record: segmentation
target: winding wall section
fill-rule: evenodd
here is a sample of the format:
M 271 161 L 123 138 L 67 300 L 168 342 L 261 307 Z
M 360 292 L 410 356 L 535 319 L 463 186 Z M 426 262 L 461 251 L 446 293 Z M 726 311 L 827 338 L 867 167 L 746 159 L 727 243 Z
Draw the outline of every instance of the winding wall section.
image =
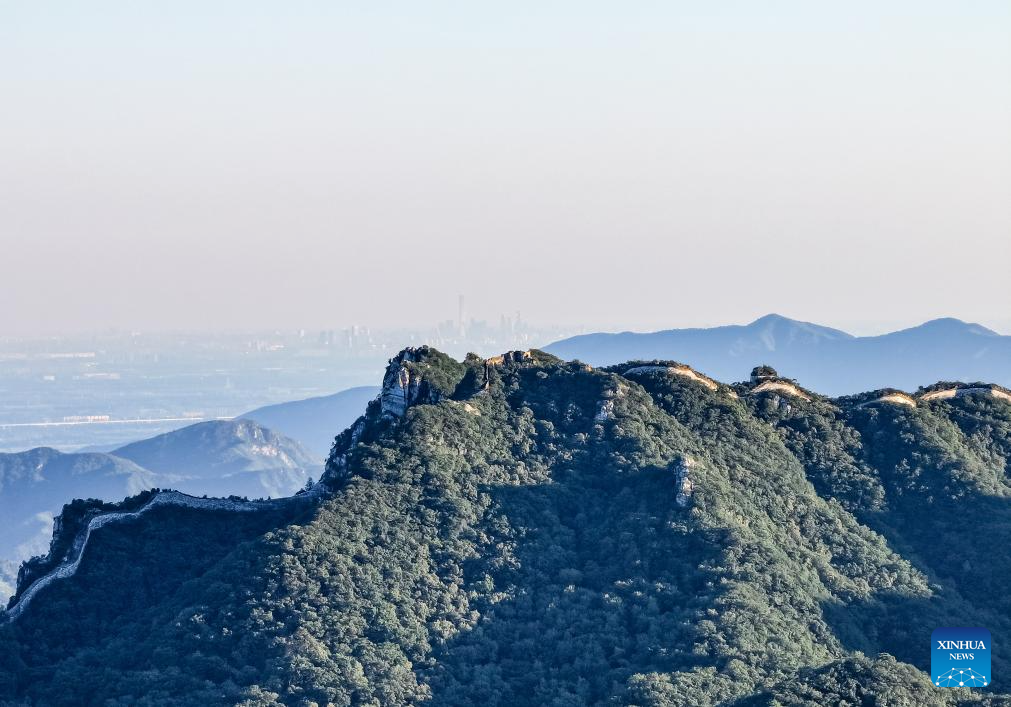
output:
M 90 519 L 84 531 L 75 538 L 69 557 L 37 580 L 18 598 L 16 603 L 0 615 L 0 623 L 13 621 L 17 619 L 40 591 L 57 580 L 71 577 L 77 572 L 92 532 L 108 524 L 135 519 L 153 509 L 165 506 L 173 506 L 215 511 L 250 512 L 279 509 L 315 498 L 325 493 L 325 485 L 318 483 L 306 492 L 295 496 L 259 501 L 239 501 L 216 498 L 198 498 L 175 491 L 164 491 L 157 494 L 137 510 L 128 512 L 110 512 L 97 515 Z

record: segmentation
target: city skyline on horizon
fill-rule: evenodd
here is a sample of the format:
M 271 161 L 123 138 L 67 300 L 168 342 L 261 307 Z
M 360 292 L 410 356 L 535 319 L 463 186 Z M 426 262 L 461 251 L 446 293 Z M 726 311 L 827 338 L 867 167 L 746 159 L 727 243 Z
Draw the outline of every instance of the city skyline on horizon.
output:
M 615 333 L 628 332 L 649 333 L 681 329 L 705 329 L 729 326 L 745 326 L 768 316 L 779 316 L 790 320 L 839 330 L 856 337 L 876 336 L 916 327 L 931 321 L 946 319 L 956 319 L 965 323 L 979 325 L 1001 335 L 1011 335 L 1011 317 L 992 321 L 942 314 L 921 319 L 908 318 L 898 320 L 868 319 L 836 322 L 799 318 L 783 312 L 766 312 L 749 318 L 708 323 L 673 324 L 654 328 L 634 328 L 617 324 L 595 328 L 582 323 L 543 322 L 533 319 L 514 320 L 506 312 L 485 319 L 478 312 L 466 319 L 467 329 L 476 326 L 484 333 L 499 331 L 521 320 L 519 331 L 549 335 L 569 336 L 587 333 Z M 354 330 L 386 336 L 396 334 L 415 336 L 433 333 L 439 338 L 453 338 L 452 334 L 457 333 L 460 320 L 447 317 L 425 323 L 371 325 L 366 322 L 269 325 L 225 328 L 197 327 L 158 328 L 152 327 L 110 327 L 59 332 L 0 333 L 0 341 L 35 341 L 84 338 L 92 336 L 171 336 L 176 335 L 213 336 L 290 335 L 301 332 L 304 337 L 311 338 L 326 335 L 346 335 Z
M 947 315 L 1010 331 L 1011 282 L 1000 274 L 1011 258 L 1011 80 L 1011 5 L 993 0 L 964 4 L 904 1 L 826 6 L 789 0 L 774 7 L 649 3 L 628 7 L 568 0 L 537 8 L 395 3 L 385 9 L 310 0 L 296 8 L 257 0 L 151 5 L 100 0 L 97 4 L 6 2 L 0 24 L 0 149 L 1 299 L 0 332 L 118 328 L 209 329 L 358 322 L 390 327 L 455 316 L 457 293 L 468 292 L 468 310 L 491 318 L 520 309 L 528 320 L 641 331 L 745 322 L 770 312 L 847 329 L 877 330 Z

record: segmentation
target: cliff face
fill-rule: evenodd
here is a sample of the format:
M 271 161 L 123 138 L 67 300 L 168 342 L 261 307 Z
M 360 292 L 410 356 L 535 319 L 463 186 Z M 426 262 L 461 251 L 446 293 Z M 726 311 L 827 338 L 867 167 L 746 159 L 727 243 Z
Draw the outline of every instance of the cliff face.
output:
M 53 704 L 69 693 L 86 702 L 182 704 L 678 705 L 812 704 L 921 704 L 972 703 L 971 694 L 933 689 L 926 675 L 930 630 L 969 615 L 997 635 L 1011 631 L 1011 610 L 1003 584 L 1011 574 L 1011 560 L 988 553 L 935 553 L 929 548 L 955 544 L 968 510 L 998 543 L 1011 541 L 1011 404 L 994 396 L 966 395 L 926 400 L 914 406 L 863 404 L 878 394 L 842 400 L 763 387 L 768 378 L 729 387 L 672 362 L 637 362 L 602 371 L 532 352 L 456 362 L 426 348 L 406 351 L 391 361 L 382 393 L 334 444 L 324 481 L 301 501 L 242 512 L 216 501 L 166 502 L 79 514 L 69 551 L 56 552 L 74 571 L 44 584 L 0 637 L 0 697 Z M 995 655 L 995 690 L 1004 689 L 1007 661 Z
M 465 370 L 460 364 L 432 348 L 423 346 L 405 349 L 390 361 L 384 376 L 382 390 L 380 394 L 380 409 L 383 416 L 395 418 L 403 417 L 408 407 L 415 404 L 432 404 L 449 395 L 454 391 Z

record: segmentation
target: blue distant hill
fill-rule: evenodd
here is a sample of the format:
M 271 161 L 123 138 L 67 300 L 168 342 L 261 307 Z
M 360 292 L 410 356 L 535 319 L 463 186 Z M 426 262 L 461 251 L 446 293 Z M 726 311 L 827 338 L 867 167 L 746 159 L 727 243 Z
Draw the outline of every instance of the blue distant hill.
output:
M 828 395 L 843 395 L 886 387 L 912 390 L 941 380 L 984 381 L 1011 387 L 1011 339 L 982 326 L 950 318 L 932 320 L 915 327 L 878 336 L 858 337 L 839 330 L 771 314 L 747 324 L 709 328 L 675 329 L 650 333 L 593 333 L 561 340 L 547 346 L 545 350 L 564 359 L 578 359 L 598 367 L 636 359 L 669 359 L 682 361 L 719 380 L 730 382 L 746 379 L 752 367 L 766 363 L 809 388 Z
M 379 394 L 380 388 L 376 386 L 362 386 L 349 389 L 330 395 L 283 403 L 262 407 L 244 414 L 240 418 L 253 420 L 262 425 L 297 441 L 321 460 L 328 455 L 335 436 L 353 423 L 357 417 L 363 414 L 368 403 Z

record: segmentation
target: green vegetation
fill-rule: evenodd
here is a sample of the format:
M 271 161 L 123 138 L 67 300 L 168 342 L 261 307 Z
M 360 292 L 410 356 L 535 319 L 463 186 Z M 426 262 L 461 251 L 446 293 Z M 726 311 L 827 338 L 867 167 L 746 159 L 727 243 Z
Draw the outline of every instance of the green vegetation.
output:
M 751 393 L 750 385 L 711 387 L 663 368 L 624 377 L 627 366 L 599 372 L 537 352 L 488 365 L 473 355 L 460 364 L 427 347 L 392 365 L 407 367 L 420 392 L 401 420 L 382 415 L 378 403 L 335 443 L 325 480 L 333 494 L 300 509 L 243 514 L 162 508 L 135 522 L 107 525 L 94 533 L 78 574 L 44 588 L 19 620 L 0 629 L 0 699 L 16 704 L 187 705 L 709 705 L 988 705 L 980 694 L 932 687 L 927 676 L 930 631 L 940 625 L 982 625 L 1009 636 L 1011 560 L 989 555 L 1011 531 L 1007 476 L 1011 447 L 1011 403 L 972 395 L 913 408 Z M 994 540 L 956 558 L 935 550 L 964 536 L 964 518 L 979 512 Z M 995 655 L 994 691 L 1006 690 L 1008 663 Z
M 20 571 L 22 576 L 17 592 L 11 599 L 12 604 L 17 601 L 23 591 L 34 580 L 50 571 L 71 553 L 71 546 L 76 536 L 82 531 L 93 516 L 103 512 L 118 511 L 133 511 L 144 505 L 159 489 L 150 489 L 128 498 L 117 504 L 105 502 L 99 499 L 76 499 L 64 506 L 60 514 L 58 526 L 50 543 L 50 550 L 47 555 L 32 558 L 24 563 Z

